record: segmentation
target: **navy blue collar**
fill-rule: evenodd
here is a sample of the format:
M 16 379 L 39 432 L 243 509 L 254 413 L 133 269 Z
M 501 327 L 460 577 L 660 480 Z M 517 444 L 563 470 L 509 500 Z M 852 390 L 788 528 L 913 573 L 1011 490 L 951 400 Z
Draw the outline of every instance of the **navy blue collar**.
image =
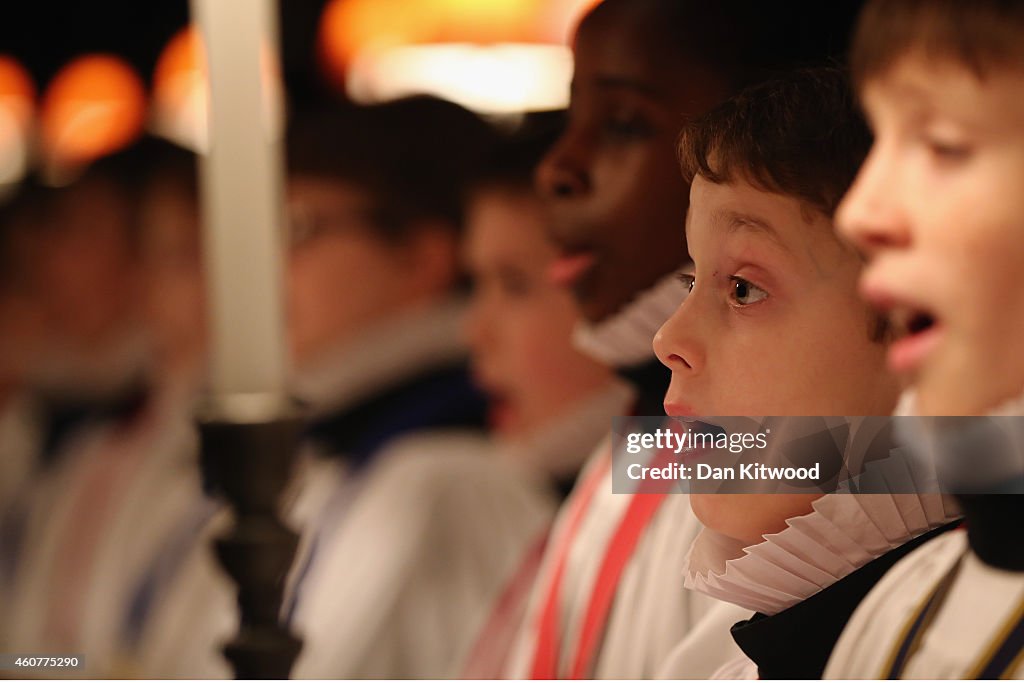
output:
M 760 679 L 789 679 L 808 680 L 821 679 L 832 651 L 844 627 L 858 605 L 887 571 L 901 559 L 931 539 L 960 525 L 958 520 L 932 530 L 879 557 L 827 588 L 807 599 L 773 616 L 757 613 L 751 619 L 739 622 L 732 627 L 731 632 L 736 643 L 757 666 Z
M 467 364 L 462 361 L 424 371 L 403 381 L 382 389 L 357 404 L 319 418 L 306 429 L 306 437 L 329 454 L 345 457 L 356 470 L 365 466 L 382 446 L 394 438 L 417 431 L 442 428 L 484 429 L 486 425 L 486 398 L 471 382 Z

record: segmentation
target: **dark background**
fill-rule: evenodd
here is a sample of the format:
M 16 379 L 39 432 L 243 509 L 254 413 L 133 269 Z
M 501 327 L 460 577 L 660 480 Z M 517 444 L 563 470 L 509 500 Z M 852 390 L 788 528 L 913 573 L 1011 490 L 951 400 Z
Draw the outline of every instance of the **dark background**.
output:
M 111 52 L 125 58 L 149 84 L 157 58 L 169 39 L 189 22 L 189 4 L 187 0 L 4 0 L 0 16 L 0 52 L 18 58 L 30 71 L 38 88 L 42 89 L 57 71 L 74 56 L 90 52 Z M 314 53 L 317 20 L 326 0 L 281 0 L 282 53 L 286 76 L 299 89 L 319 86 L 319 80 L 315 78 Z
M 74 56 L 89 52 L 112 52 L 126 59 L 149 84 L 155 63 L 166 42 L 188 22 L 189 4 L 186 0 L 5 0 L 0 15 L 0 51 L 18 58 L 30 71 L 38 88 L 42 90 L 53 75 Z M 863 0 L 775 0 L 780 19 L 784 13 L 790 30 L 779 32 L 779 40 L 801 55 L 830 55 L 840 60 L 845 54 L 851 27 Z M 315 65 L 315 40 L 318 18 L 327 0 L 281 0 L 282 55 L 286 80 L 293 98 L 322 93 L 327 88 Z M 793 36 L 792 25 L 794 17 L 802 30 Z M 760 5 L 773 0 L 751 0 Z

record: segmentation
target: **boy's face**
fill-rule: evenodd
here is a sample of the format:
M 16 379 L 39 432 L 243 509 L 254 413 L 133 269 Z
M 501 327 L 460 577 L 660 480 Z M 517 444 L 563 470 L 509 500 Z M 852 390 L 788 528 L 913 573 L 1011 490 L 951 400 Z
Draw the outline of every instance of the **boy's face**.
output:
M 142 285 L 144 281 L 132 237 L 136 228 L 131 198 L 124 189 L 106 178 L 87 176 L 51 199 L 44 218 L 50 224 L 30 237 L 27 286 L 45 328 L 45 336 L 35 350 L 36 360 L 28 369 L 33 381 L 51 391 L 100 395 L 118 391 L 133 382 L 146 370 L 148 350 L 144 331 Z
M 920 413 L 946 415 L 983 413 L 1024 391 L 1024 356 L 1020 345 L 1024 335 L 1024 297 L 1020 296 L 1020 276 L 1024 271 L 1024 69 L 992 68 L 982 80 L 964 66 L 908 55 L 863 87 L 862 99 L 875 135 L 874 147 L 836 216 L 841 230 L 865 252 L 871 261 L 861 280 L 863 296 L 908 333 L 890 347 L 889 367 L 909 379 L 916 389 Z
M 147 322 L 156 350 L 160 374 L 192 379 L 199 370 L 206 348 L 206 300 L 202 267 L 198 207 L 193 196 L 183 188 L 165 182 L 149 189 L 142 198 L 140 209 L 142 224 L 141 256 L 146 278 L 146 304 Z
M 686 277 L 694 282 L 690 294 L 656 335 L 654 346 L 660 361 L 672 370 L 672 380 L 664 402 L 669 416 L 810 415 L 885 415 L 892 410 L 899 390 L 884 369 L 885 346 L 870 339 L 873 326 L 868 307 L 857 297 L 856 284 L 860 263 L 856 255 L 837 240 L 826 216 L 806 209 L 794 198 L 759 190 L 743 180 L 718 185 L 697 176 L 692 184 L 686 232 L 694 265 Z M 710 528 L 748 543 L 757 543 L 763 534 L 783 530 L 786 519 L 809 512 L 816 495 L 693 494 L 690 500 L 696 514 Z
M 88 179 L 66 189 L 54 201 L 50 218 L 53 224 L 40 241 L 40 256 L 33 273 L 43 299 L 43 307 L 53 324 L 54 334 L 69 346 L 85 354 L 94 353 L 117 343 L 112 340 L 139 324 L 139 283 L 141 276 L 130 239 L 133 229 L 129 198 L 124 191 L 106 180 Z
M 687 189 L 679 171 L 675 150 L 676 137 L 687 117 L 702 113 L 726 95 L 722 85 L 702 71 L 656 49 L 622 17 L 603 15 L 600 21 L 584 21 L 574 45 L 575 65 L 568 126 L 560 140 L 539 166 L 536 179 L 549 211 L 550 232 L 560 254 L 548 272 L 553 281 L 572 290 L 585 318 L 597 322 L 614 313 L 634 296 L 686 261 L 686 245 L 679 235 L 687 207 Z
M 290 341 L 295 364 L 300 370 L 332 354 L 356 337 L 363 329 L 403 310 L 407 305 L 409 281 L 417 275 L 411 272 L 402 244 L 390 244 L 378 236 L 367 222 L 364 212 L 369 200 L 359 188 L 330 180 L 298 175 L 288 181 L 288 204 L 294 225 L 288 265 L 288 304 Z
M 579 317 L 569 293 L 547 281 L 546 270 L 555 256 L 555 249 L 545 237 L 543 211 L 537 199 L 527 193 L 485 190 L 469 205 L 465 261 L 475 283 L 466 329 L 471 348 L 474 376 L 490 397 L 492 424 L 501 436 L 514 437 L 538 428 L 611 381 L 610 372 L 582 355 L 571 346 L 571 332 Z
M 659 360 L 672 370 L 672 381 L 664 402 L 668 415 L 888 415 L 898 390 L 884 369 L 885 345 L 871 340 L 873 326 L 869 308 L 858 298 L 856 288 L 860 262 L 855 253 L 837 239 L 827 218 L 790 197 L 763 191 L 740 179 L 728 184 L 714 184 L 697 175 L 691 190 L 691 205 L 686 230 L 693 260 L 691 292 L 654 339 Z

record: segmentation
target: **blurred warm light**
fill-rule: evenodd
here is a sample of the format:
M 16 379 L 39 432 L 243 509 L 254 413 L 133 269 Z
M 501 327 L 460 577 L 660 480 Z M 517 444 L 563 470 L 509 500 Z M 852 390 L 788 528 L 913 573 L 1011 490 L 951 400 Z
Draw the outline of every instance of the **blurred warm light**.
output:
M 31 122 L 36 93 L 31 77 L 25 68 L 13 58 L 0 54 L 0 106 L 10 112 L 21 125 L 27 128 Z
M 14 112 L 0 105 L 0 197 L 5 196 L 13 185 L 22 179 L 27 171 L 29 154 L 28 136 L 25 127 Z
M 27 171 L 30 147 L 29 143 L 35 97 L 35 88 L 28 72 L 15 60 L 9 56 L 0 55 L 0 194 L 6 194 L 5 190 L 21 179 Z
M 156 64 L 153 81 L 153 103 L 151 126 L 155 133 L 194 151 L 202 151 L 208 149 L 208 94 L 206 61 L 201 37 L 197 29 L 190 26 L 183 29 L 172 38 L 164 49 Z
M 127 146 L 140 135 L 144 123 L 146 107 L 145 89 L 140 78 L 124 61 L 114 56 L 95 54 L 77 58 L 65 66 L 49 84 L 42 103 L 40 119 L 42 151 L 48 168 L 68 168 L 82 165 Z
M 196 27 L 188 26 L 172 37 L 158 59 L 154 72 L 153 108 L 150 124 L 152 132 L 198 153 L 205 153 L 209 147 L 209 95 L 208 72 L 202 36 Z M 279 66 L 272 58 L 272 54 L 268 48 L 261 54 L 261 69 L 266 86 L 265 119 L 268 123 L 268 138 L 279 138 L 283 133 L 284 96 Z
M 332 81 L 348 87 L 351 96 L 362 101 L 415 92 L 427 92 L 475 106 L 486 112 L 508 112 L 565 106 L 569 77 L 564 69 L 566 51 L 551 48 L 565 45 L 577 20 L 598 0 L 333 0 L 324 8 L 317 45 L 323 66 Z M 499 69 L 484 77 L 486 68 Z
M 572 52 L 564 46 L 529 44 L 503 44 L 488 46 L 461 44 L 436 44 L 398 47 L 357 58 L 349 72 L 348 91 L 353 100 L 360 102 L 377 102 L 417 93 L 431 93 L 485 114 L 499 114 L 563 108 L 566 104 L 572 72 Z

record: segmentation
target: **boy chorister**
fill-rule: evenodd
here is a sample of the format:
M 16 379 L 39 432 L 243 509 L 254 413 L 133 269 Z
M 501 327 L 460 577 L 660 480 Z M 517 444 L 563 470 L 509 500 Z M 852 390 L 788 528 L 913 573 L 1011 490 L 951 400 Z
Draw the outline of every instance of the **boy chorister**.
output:
M 907 331 L 889 353 L 889 366 L 908 380 L 912 390 L 901 404 L 901 412 L 921 416 L 976 415 L 1020 416 L 1024 407 L 1024 357 L 1019 346 L 1024 333 L 1024 302 L 1019 295 L 1019 278 L 1024 266 L 1024 35 L 1024 5 L 993 1 L 875 0 L 866 7 L 854 42 L 853 65 L 860 97 L 875 133 L 875 145 L 837 215 L 840 227 L 870 261 L 860 283 L 867 300 Z M 891 570 L 859 608 L 841 638 L 825 675 L 840 678 L 1020 678 L 1024 673 L 1024 546 L 1020 430 L 1013 421 L 1001 423 L 1011 438 L 974 448 L 952 447 L 964 434 L 964 420 L 919 422 L 939 471 L 956 474 L 946 482 L 958 493 L 966 514 L 966 528 L 927 544 Z M 998 490 L 1017 494 L 985 495 Z
M 684 176 L 692 179 L 686 234 L 694 264 L 683 272 L 690 294 L 657 335 L 654 349 L 673 374 L 665 409 L 675 416 L 730 416 L 889 415 L 898 397 L 898 382 L 884 367 L 889 336 L 887 327 L 857 295 L 856 285 L 861 266 L 859 255 L 836 235 L 830 218 L 870 145 L 870 138 L 841 69 L 821 68 L 798 71 L 749 89 L 714 109 L 684 133 L 680 146 Z M 730 633 L 745 655 L 718 671 L 715 678 L 818 679 L 848 616 L 885 570 L 957 516 L 935 492 L 905 490 L 885 467 L 876 477 L 872 495 L 824 492 L 784 493 L 762 488 L 726 494 L 700 485 L 689 496 L 695 515 L 705 524 L 686 559 L 686 586 L 755 612 L 733 626 Z M 831 439 L 814 449 L 819 462 L 835 452 L 856 472 L 855 437 L 872 421 L 856 421 L 846 442 Z M 765 428 L 774 436 L 808 428 L 784 419 Z M 673 677 L 690 677 L 682 657 L 680 666 Z

